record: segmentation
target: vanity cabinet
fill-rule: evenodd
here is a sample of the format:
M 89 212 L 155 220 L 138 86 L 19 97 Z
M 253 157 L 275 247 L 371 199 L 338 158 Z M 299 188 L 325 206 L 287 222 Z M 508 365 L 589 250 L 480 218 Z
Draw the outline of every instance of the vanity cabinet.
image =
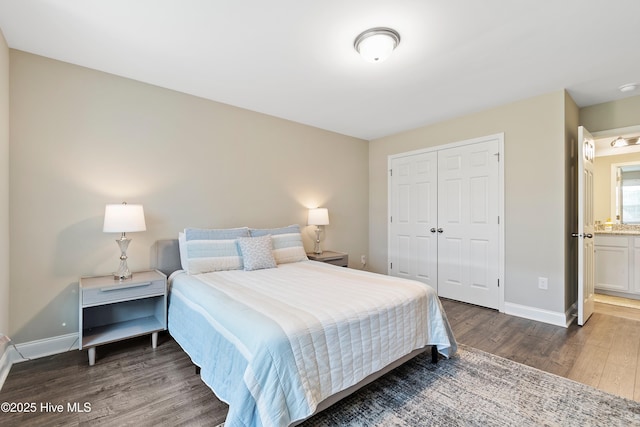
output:
M 603 233 L 595 235 L 595 288 L 602 293 L 612 295 L 640 299 L 640 235 L 620 235 Z

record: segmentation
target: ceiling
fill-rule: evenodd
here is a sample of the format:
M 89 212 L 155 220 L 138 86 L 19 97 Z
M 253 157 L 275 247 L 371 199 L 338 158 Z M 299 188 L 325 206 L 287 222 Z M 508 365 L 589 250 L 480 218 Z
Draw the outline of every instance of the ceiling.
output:
M 565 88 L 580 107 L 640 95 L 640 89 L 625 94 L 617 90 L 620 85 L 640 81 L 639 26 L 640 0 L 386 0 L 233 0 L 0 0 L 0 26 L 10 47 L 351 136 L 369 140 Z M 383 64 L 371 64 L 360 58 L 353 48 L 353 41 L 362 30 L 383 25 L 399 31 L 402 40 L 393 55 Z

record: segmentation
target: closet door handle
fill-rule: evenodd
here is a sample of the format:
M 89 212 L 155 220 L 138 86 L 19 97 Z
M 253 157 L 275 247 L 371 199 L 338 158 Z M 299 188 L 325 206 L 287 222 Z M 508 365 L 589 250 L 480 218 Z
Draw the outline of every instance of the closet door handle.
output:
M 442 228 L 438 228 L 437 231 L 439 233 L 443 233 L 443 229 Z
M 436 231 L 436 229 L 435 228 L 431 228 L 430 231 L 430 232 L 435 233 Z

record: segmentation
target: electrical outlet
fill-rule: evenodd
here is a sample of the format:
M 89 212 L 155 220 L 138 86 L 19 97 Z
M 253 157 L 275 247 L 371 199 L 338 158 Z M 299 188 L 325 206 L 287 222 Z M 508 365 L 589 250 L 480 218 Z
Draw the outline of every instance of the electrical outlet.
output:
M 367 261 L 367 259 L 366 255 L 361 255 L 361 264 L 366 265 Z
M 539 289 L 547 290 L 548 288 L 548 278 L 544 277 L 539 277 L 538 280 L 538 285 Z

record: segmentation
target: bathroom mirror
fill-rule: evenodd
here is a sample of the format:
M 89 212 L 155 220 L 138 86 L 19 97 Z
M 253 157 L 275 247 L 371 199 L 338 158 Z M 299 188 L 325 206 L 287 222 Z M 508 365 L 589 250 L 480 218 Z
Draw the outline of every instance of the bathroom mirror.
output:
M 630 127 L 614 129 L 593 133 L 595 141 L 594 178 L 593 186 L 594 190 L 594 220 L 606 228 L 616 224 L 627 224 L 635 228 L 640 225 L 640 125 L 630 126 Z
M 614 216 L 617 222 L 624 224 L 640 224 L 640 162 L 633 162 L 621 164 L 612 164 L 611 169 L 612 176 L 611 181 L 613 185 L 612 192 L 612 201 L 614 205 Z

